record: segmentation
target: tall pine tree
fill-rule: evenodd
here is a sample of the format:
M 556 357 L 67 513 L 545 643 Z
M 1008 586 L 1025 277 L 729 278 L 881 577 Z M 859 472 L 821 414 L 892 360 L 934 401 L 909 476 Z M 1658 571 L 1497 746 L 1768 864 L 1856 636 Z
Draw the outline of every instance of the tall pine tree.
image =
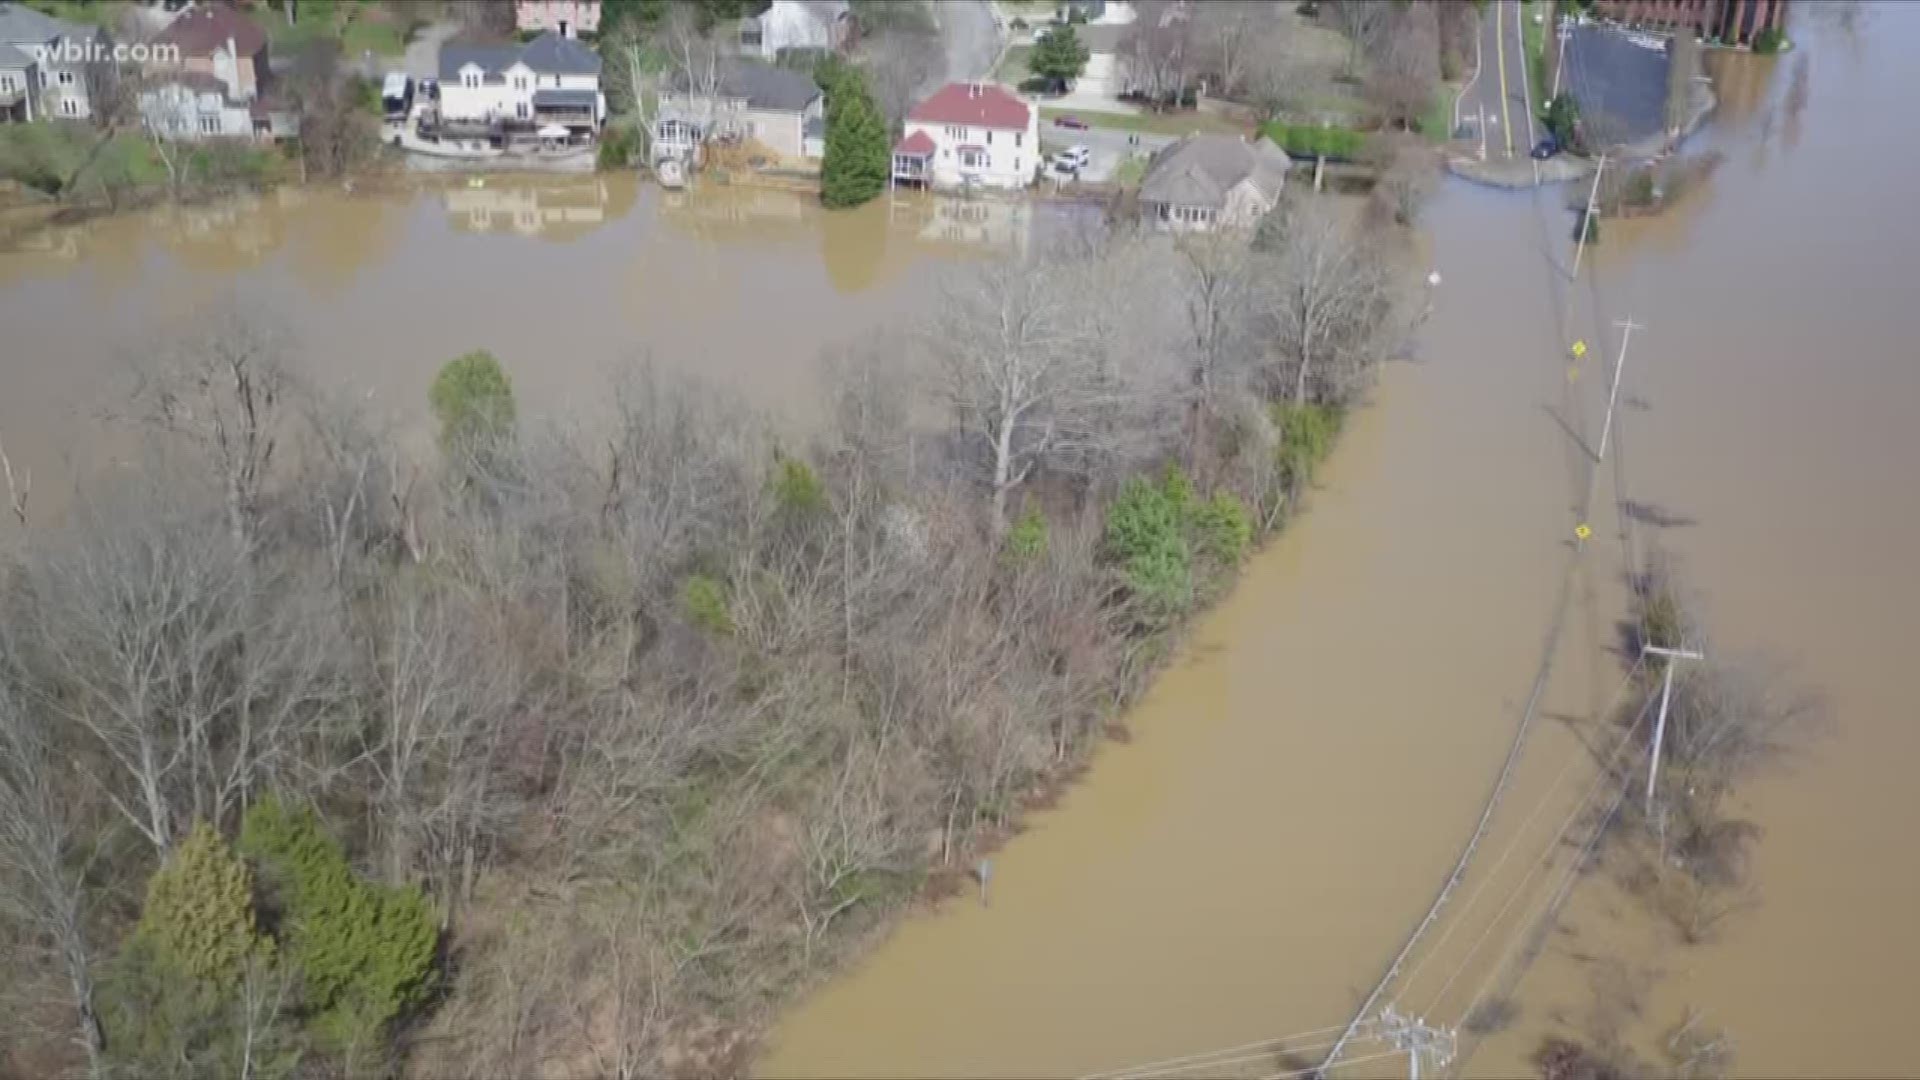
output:
M 822 169 L 822 202 L 831 209 L 859 206 L 886 190 L 891 154 L 888 128 L 858 72 L 843 66 L 834 71 L 827 87 L 828 101 L 826 146 Z

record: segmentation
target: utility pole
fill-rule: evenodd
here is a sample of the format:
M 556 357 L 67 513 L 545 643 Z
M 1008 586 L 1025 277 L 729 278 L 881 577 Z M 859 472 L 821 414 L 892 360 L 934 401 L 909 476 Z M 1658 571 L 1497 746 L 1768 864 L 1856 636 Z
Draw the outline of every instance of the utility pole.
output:
M 1556 28 L 1558 43 L 1557 53 L 1552 90 L 1549 101 L 1559 96 L 1562 74 L 1565 63 L 1565 55 L 1566 45 L 1572 31 L 1571 26 L 1566 23 L 1563 16 L 1562 20 Z
M 1645 328 L 1629 319 L 1614 324 L 1623 329 L 1623 337 L 1612 375 L 1612 382 L 1596 461 L 1604 461 L 1610 437 L 1610 431 L 1622 378 L 1622 373 L 1632 330 Z
M 1645 795 L 1646 814 L 1651 818 L 1657 775 L 1662 752 L 1674 675 L 1675 660 L 1704 660 L 1702 652 L 1683 649 L 1671 649 L 1648 645 L 1643 647 L 1643 655 L 1655 655 L 1664 657 L 1667 661 L 1650 762 Z
M 1422 1018 L 1409 1018 L 1401 1015 L 1390 1005 L 1382 1014 L 1382 1022 L 1386 1029 L 1386 1037 L 1399 1048 L 1409 1053 L 1409 1080 L 1420 1080 L 1422 1058 L 1430 1054 L 1435 1070 L 1445 1069 L 1454 1059 L 1456 1034 L 1453 1029 L 1428 1026 Z
M 1598 160 L 1593 182 L 1582 220 L 1580 224 L 1575 258 L 1570 279 L 1576 282 L 1588 234 L 1592 226 L 1593 217 L 1597 210 L 1597 192 L 1607 156 L 1603 152 Z

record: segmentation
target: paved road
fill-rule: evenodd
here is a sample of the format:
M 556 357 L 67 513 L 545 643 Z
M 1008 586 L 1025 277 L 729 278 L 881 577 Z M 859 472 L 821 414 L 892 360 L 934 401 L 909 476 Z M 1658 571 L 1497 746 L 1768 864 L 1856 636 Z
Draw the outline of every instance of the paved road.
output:
M 1482 13 L 1479 47 L 1480 69 L 1459 105 L 1462 123 L 1476 127 L 1480 116 L 1486 116 L 1485 145 L 1488 158 L 1527 155 L 1537 138 L 1534 110 L 1527 74 L 1520 20 L 1528 17 L 1517 0 L 1497 0 Z
M 944 46 L 946 61 L 944 76 L 939 73 L 929 73 L 946 81 L 960 81 L 985 77 L 990 73 L 999 56 L 1002 43 L 1001 33 L 995 21 L 993 6 L 988 0 L 935 0 L 930 6 Z

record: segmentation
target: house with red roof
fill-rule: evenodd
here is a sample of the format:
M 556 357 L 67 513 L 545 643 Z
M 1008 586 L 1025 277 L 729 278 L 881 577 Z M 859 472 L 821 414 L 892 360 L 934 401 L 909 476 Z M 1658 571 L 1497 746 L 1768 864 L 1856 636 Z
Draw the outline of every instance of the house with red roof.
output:
M 910 110 L 905 120 L 903 135 L 893 150 L 893 182 L 945 188 L 975 186 L 1009 189 L 1024 188 L 1033 182 L 1042 163 L 1038 135 L 1038 110 L 1004 88 L 991 83 L 949 83 Z

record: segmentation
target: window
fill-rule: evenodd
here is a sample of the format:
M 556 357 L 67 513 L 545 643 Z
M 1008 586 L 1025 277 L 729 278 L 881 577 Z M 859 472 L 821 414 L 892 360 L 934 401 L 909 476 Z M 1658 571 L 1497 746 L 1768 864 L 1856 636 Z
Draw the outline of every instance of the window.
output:
M 962 169 L 986 169 L 989 164 L 989 156 L 983 151 L 977 149 L 967 148 L 960 151 L 960 165 Z
M 62 114 L 69 116 L 78 116 L 80 111 L 78 102 L 71 98 L 63 98 L 60 103 Z
M 15 81 L 12 75 L 8 74 L 0 74 L 0 93 L 12 93 L 15 89 Z
M 1024 132 L 1014 132 L 1014 144 L 1015 148 L 1020 148 L 1022 145 Z
M 957 140 L 964 140 L 967 136 L 967 128 L 963 126 L 949 125 L 945 127 L 945 134 L 950 138 Z
M 75 73 L 69 70 L 64 69 L 57 72 L 57 80 L 58 84 L 64 87 L 69 87 L 75 85 Z
M 199 130 L 201 134 L 214 135 L 220 133 L 220 122 L 218 116 L 208 115 L 201 115 L 199 119 Z
M 986 145 L 991 146 L 993 142 L 993 132 L 991 128 L 986 131 L 986 137 L 985 139 Z
M 528 79 L 524 76 L 515 76 L 514 81 L 514 88 L 520 91 L 524 91 L 528 89 Z
M 515 110 L 516 118 L 523 120 L 528 119 L 528 104 L 523 101 L 515 103 Z
M 481 84 L 481 77 L 480 73 L 469 70 L 462 72 L 462 86 L 468 89 L 478 89 Z

